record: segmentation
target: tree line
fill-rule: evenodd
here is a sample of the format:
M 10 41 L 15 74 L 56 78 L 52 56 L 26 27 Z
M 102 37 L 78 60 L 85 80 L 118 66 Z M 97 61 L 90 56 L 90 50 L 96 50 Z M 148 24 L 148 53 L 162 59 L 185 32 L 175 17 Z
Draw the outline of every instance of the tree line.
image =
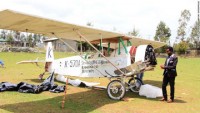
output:
M 168 27 L 164 21 L 160 21 L 158 25 L 157 26 L 156 32 L 154 38 L 155 41 L 159 41 L 167 43 L 167 45 L 163 47 L 158 49 L 157 51 L 160 52 L 165 52 L 165 47 L 169 45 L 174 47 L 175 51 L 179 54 L 183 54 L 185 53 L 187 49 L 200 49 L 200 22 L 197 20 L 191 27 L 192 30 L 191 31 L 189 30 L 190 28 L 190 26 L 188 26 L 188 21 L 189 23 L 191 15 L 190 11 L 185 9 L 185 10 L 182 11 L 180 17 L 178 21 L 179 25 L 177 29 L 177 36 L 175 37 L 171 37 L 171 31 L 169 27 Z M 137 36 L 139 35 L 138 30 L 137 31 L 134 27 L 133 31 L 129 32 L 128 34 L 130 35 Z M 170 38 L 175 38 L 175 42 L 173 44 L 170 42 Z M 186 32 L 188 31 L 190 31 L 190 32 Z
M 15 31 L 9 30 L 1 30 L 0 35 L 0 39 L 2 39 L 8 43 L 9 45 L 13 46 L 28 47 L 32 47 L 36 46 L 36 44 L 41 42 L 41 41 L 45 39 L 45 37 L 40 34 L 27 33 Z

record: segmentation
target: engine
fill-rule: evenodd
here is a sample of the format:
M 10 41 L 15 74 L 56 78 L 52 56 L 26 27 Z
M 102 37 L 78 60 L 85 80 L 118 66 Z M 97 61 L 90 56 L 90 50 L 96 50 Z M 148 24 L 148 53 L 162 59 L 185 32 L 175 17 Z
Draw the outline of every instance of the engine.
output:
M 155 65 L 153 66 L 157 65 L 157 61 L 155 55 L 154 49 L 153 46 L 149 45 L 141 45 L 137 47 L 132 46 L 129 53 L 130 53 L 132 61 L 133 59 L 135 63 L 136 62 L 140 61 L 144 62 L 149 62 L 149 65 Z

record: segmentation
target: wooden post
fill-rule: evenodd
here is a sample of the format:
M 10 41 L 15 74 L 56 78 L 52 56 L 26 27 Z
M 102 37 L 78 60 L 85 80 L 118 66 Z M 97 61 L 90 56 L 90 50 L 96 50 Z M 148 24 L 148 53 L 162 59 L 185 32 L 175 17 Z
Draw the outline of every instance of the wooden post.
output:
M 64 105 L 65 103 L 67 90 L 68 79 L 67 77 L 66 84 L 64 94 L 62 101 L 62 106 L 61 104 L 62 109 L 64 109 Z

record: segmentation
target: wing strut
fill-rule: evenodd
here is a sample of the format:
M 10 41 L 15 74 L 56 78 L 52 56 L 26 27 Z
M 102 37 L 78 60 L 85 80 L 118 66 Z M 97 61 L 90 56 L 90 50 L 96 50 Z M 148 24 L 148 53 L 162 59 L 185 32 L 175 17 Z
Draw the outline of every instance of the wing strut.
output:
M 109 60 L 97 49 L 82 35 L 79 31 L 75 30 L 74 31 L 80 36 L 92 47 L 102 56 L 112 65 L 124 75 L 126 74 L 123 72 L 111 62 L 109 61 L 111 60 Z
M 82 41 L 80 36 L 80 43 L 81 49 L 80 47 L 81 51 L 81 56 L 82 54 Z

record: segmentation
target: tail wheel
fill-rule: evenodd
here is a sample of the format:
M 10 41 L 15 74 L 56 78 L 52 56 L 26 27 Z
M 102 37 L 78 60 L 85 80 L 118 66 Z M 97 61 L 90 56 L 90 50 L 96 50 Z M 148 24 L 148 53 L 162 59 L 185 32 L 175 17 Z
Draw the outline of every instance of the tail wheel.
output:
M 130 91 L 135 92 L 139 92 L 139 90 L 141 86 L 142 84 L 143 86 L 143 84 L 142 80 L 136 77 L 135 78 L 131 78 L 128 82 L 129 87 Z
M 119 80 L 114 80 L 110 82 L 107 87 L 107 93 L 109 97 L 110 98 L 115 100 L 119 100 L 123 98 L 125 94 L 126 91 L 125 88 L 124 84 Z

